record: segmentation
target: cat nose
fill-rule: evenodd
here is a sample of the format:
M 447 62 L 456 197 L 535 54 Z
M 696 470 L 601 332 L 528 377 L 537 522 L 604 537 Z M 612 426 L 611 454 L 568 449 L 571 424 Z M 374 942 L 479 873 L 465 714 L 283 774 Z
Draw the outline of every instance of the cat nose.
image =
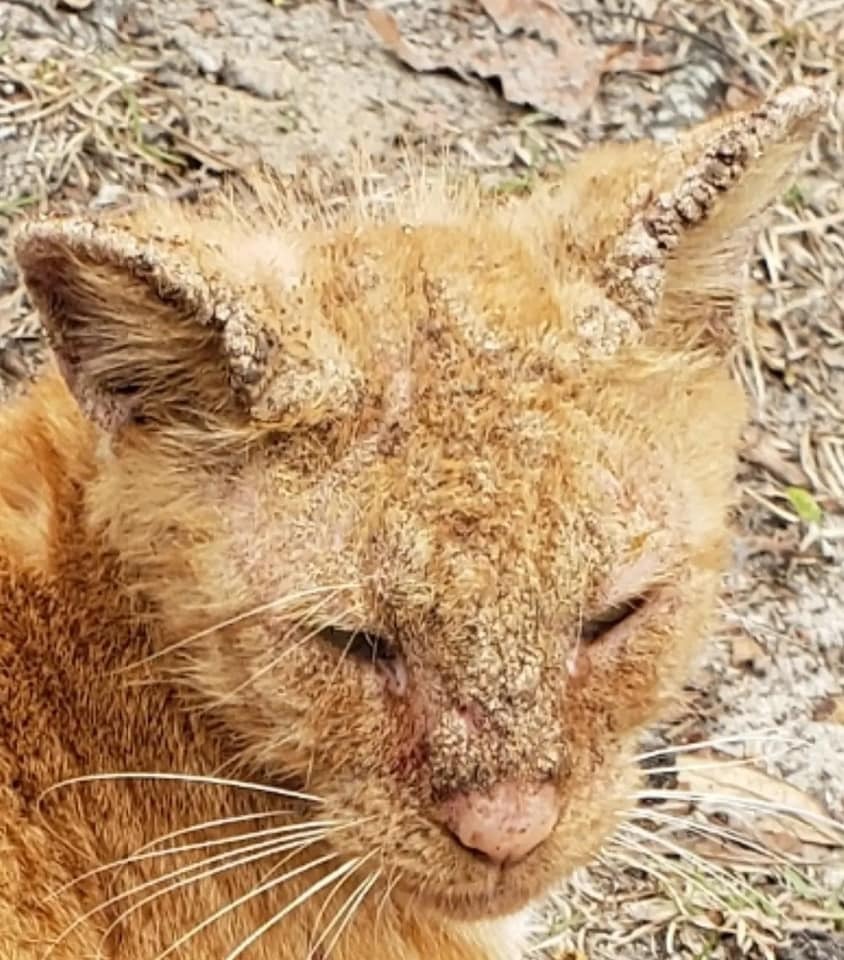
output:
M 559 805 L 555 788 L 551 783 L 527 784 L 504 782 L 496 785 L 486 792 L 474 791 L 455 795 L 444 804 L 442 811 L 446 825 L 462 846 L 484 855 L 497 864 L 520 861 L 552 833 L 558 819 Z

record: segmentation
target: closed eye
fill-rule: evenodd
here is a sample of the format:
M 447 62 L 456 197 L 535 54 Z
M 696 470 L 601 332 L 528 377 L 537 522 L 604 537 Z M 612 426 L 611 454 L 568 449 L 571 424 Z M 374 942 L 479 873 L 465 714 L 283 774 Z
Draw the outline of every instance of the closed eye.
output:
M 585 645 L 593 644 L 599 641 L 612 630 L 623 623 L 644 607 L 650 597 L 647 593 L 642 593 L 606 608 L 597 616 L 585 621 L 581 626 L 580 637 L 581 643 Z
M 322 630 L 319 635 L 321 639 L 339 651 L 344 655 L 358 660 L 374 663 L 380 661 L 386 661 L 394 659 L 396 655 L 394 648 L 386 639 L 375 634 L 361 630 L 350 631 L 331 626 Z

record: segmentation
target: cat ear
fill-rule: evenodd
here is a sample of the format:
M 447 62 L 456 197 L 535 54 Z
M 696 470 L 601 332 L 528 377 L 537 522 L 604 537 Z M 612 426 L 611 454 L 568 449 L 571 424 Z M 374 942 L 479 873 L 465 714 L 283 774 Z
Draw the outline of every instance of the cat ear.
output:
M 688 339 L 693 326 L 710 327 L 724 308 L 732 306 L 742 287 L 743 269 L 749 257 L 760 214 L 782 193 L 792 168 L 830 102 L 828 93 L 807 87 L 792 87 L 770 98 L 752 111 L 730 114 L 691 130 L 676 145 L 648 154 L 653 163 L 649 171 L 631 177 L 630 214 L 621 230 L 608 238 L 598 277 L 600 287 L 610 300 L 624 310 L 640 330 L 682 323 Z
M 256 287 L 236 288 L 220 267 L 220 251 L 172 235 L 141 239 L 123 224 L 66 219 L 26 223 L 15 238 L 15 253 L 28 289 L 41 314 L 61 371 L 87 416 L 111 431 L 128 423 L 186 425 L 202 428 L 255 422 L 290 425 L 321 421 L 356 402 L 357 378 L 337 339 L 326 330 L 315 331 L 281 303 L 269 302 Z

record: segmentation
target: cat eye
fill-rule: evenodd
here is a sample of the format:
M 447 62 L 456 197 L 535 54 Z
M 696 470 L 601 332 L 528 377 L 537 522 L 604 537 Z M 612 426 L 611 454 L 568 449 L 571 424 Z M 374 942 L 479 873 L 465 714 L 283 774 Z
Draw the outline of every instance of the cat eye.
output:
M 350 631 L 335 627 L 327 627 L 320 632 L 320 637 L 344 655 L 359 660 L 373 663 L 395 659 L 395 651 L 388 641 L 377 635 L 366 631 L 358 630 Z
M 580 632 L 580 643 L 587 645 L 596 643 L 612 630 L 620 625 L 644 607 L 648 599 L 647 595 L 643 593 L 626 599 L 603 610 L 597 617 L 591 618 L 583 623 Z

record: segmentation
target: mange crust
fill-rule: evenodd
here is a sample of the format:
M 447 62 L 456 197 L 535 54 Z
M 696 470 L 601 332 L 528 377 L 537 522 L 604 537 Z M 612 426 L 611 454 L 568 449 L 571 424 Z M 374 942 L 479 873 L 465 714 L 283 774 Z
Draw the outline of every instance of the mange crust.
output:
M 166 956 L 233 957 L 242 943 L 256 959 L 318 957 L 489 960 L 519 955 L 528 927 L 518 912 L 597 851 L 624 812 L 633 779 L 628 758 L 637 733 L 674 696 L 710 622 L 727 540 L 725 523 L 744 404 L 725 367 L 741 305 L 741 272 L 759 215 L 777 194 L 825 105 L 824 94 L 792 87 L 750 112 L 718 118 L 671 145 L 600 146 L 527 198 L 492 199 L 445 175 L 422 175 L 407 195 L 388 202 L 353 193 L 339 212 L 262 175 L 248 190 L 199 208 L 153 205 L 124 218 L 33 220 L 16 237 L 16 255 L 53 344 L 56 363 L 0 423 L 0 957 L 68 959 L 103 952 L 116 960 Z M 506 784 L 509 798 L 552 785 L 557 826 L 530 854 L 499 866 L 456 842 L 446 814 Z M 225 779 L 226 783 L 104 776 L 142 772 Z M 99 777 L 51 790 L 60 780 Z

